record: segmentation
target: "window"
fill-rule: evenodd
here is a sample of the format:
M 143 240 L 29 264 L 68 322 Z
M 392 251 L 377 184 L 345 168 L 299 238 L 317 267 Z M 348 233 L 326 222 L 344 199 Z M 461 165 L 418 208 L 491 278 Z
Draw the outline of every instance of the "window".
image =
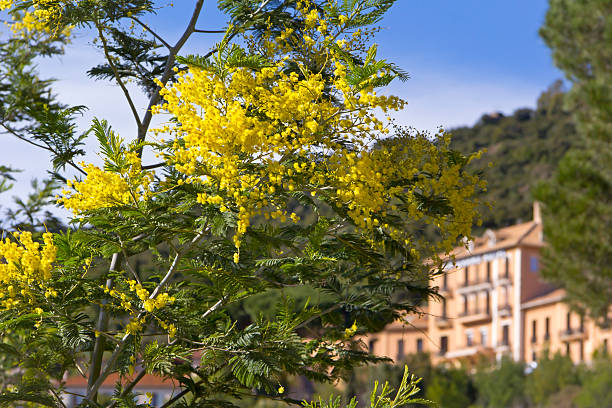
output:
M 416 347 L 418 353 L 423 352 L 423 339 L 419 338 L 418 338 L 416 342 Z
M 505 278 L 509 278 L 509 261 L 510 261 L 509 257 L 506 257 L 505 260 Z
M 580 349 L 579 350 L 580 355 L 579 353 L 580 362 L 584 360 L 584 344 L 583 340 L 580 340 L 579 345 Z
M 463 309 L 463 313 L 467 315 L 468 313 L 468 299 L 466 295 L 462 295 L 464 308 Z
M 443 355 L 447 353 L 448 351 L 448 337 L 446 336 L 442 336 L 440 339 L 440 355 Z
M 443 278 L 443 288 L 444 290 L 448 290 L 448 274 L 446 273 L 444 273 Z
M 532 351 L 532 361 L 535 362 L 537 361 L 537 356 L 536 351 Z
M 486 303 L 485 306 L 485 311 L 487 315 L 490 314 L 490 293 L 487 291 L 485 294 Z
M 509 325 L 505 325 L 503 326 L 502 327 L 502 345 L 509 345 Z
M 569 333 L 571 330 L 571 314 L 569 311 L 566 316 L 566 329 Z
M 531 258 L 530 256 L 530 268 L 531 272 L 538 272 L 539 268 L 539 264 L 538 259 L 536 256 L 532 256 Z
M 375 349 L 375 345 L 377 341 L 377 339 L 371 339 L 368 344 L 368 348 L 370 353 L 372 354 L 376 354 L 374 353 Z
M 467 330 L 466 333 L 466 346 L 469 347 L 473 346 L 473 338 L 474 336 L 472 331 L 471 330 Z
M 544 340 L 549 340 L 550 336 L 550 319 L 551 318 L 547 317 L 545 319 L 545 331 Z
M 404 358 L 404 341 L 405 340 L 401 339 L 397 341 L 397 356 L 396 361 L 398 362 L 403 360 Z
M 469 280 L 469 267 L 467 266 L 465 267 L 464 276 L 464 282 L 465 286 L 468 286 Z
M 481 327 L 480 330 L 481 343 L 483 346 L 487 346 L 488 340 L 488 331 L 486 327 Z
M 569 356 L 570 356 L 570 343 L 568 342 L 566 342 L 566 355 Z
M 491 281 L 491 262 L 487 262 L 486 273 L 486 281 L 489 282 Z
M 442 301 L 442 318 L 446 319 L 447 317 L 447 302 L 446 298 L 443 298 Z
M 583 333 L 584 331 L 584 317 L 582 314 L 580 317 L 580 332 Z
M 537 341 L 537 322 L 534 318 L 534 320 L 532 320 L 532 334 L 531 341 L 532 343 L 536 343 Z
M 602 345 L 604 355 L 607 355 L 608 353 L 608 340 L 607 338 L 603 340 L 603 347 Z

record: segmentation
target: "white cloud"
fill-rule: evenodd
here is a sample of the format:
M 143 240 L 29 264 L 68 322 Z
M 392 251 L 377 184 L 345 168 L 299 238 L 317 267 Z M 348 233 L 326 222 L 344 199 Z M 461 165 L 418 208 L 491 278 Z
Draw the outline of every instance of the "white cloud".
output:
M 421 75 L 417 73 L 409 81 L 391 86 L 388 92 L 404 98 L 408 103 L 404 110 L 394 115 L 400 124 L 407 126 L 412 126 L 417 129 L 434 131 L 440 126 L 448 128 L 474 124 L 484 113 L 498 111 L 509 113 L 518 108 L 523 107 L 534 106 L 538 96 L 543 89 L 536 85 L 523 83 L 513 78 L 491 78 L 487 77 L 475 78 L 461 77 L 452 73 L 425 73 Z

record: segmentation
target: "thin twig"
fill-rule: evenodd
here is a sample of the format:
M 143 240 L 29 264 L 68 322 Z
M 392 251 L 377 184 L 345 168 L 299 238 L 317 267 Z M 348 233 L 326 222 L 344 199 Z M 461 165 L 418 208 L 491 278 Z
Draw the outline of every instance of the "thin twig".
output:
M 166 61 L 166 65 L 160 81 L 164 86 L 169 80 L 173 73 L 172 69 L 175 61 L 176 56 L 182 47 L 194 31 L 196 25 L 203 6 L 204 0 L 197 0 L 190 20 L 184 32 L 175 45 L 171 47 Z M 157 90 L 151 97 L 142 121 L 142 125 L 138 131 L 137 143 L 143 143 L 152 119 L 152 110 L 153 106 L 157 105 L 161 97 Z M 140 158 L 142 155 L 142 146 L 137 152 Z
M 104 348 L 105 336 L 98 336 L 95 341 L 90 368 L 90 374 L 88 380 L 88 389 L 91 390 L 98 379 L 102 365 L 102 360 L 104 352 Z M 108 315 L 103 306 L 100 306 L 98 317 L 98 321 L 96 327 L 96 332 L 103 333 L 107 330 L 108 322 Z M 115 253 L 112 257 L 110 266 L 109 267 L 109 271 L 114 271 L 117 269 L 119 261 L 119 254 Z M 106 282 L 106 288 L 110 289 L 113 285 L 113 280 L 109 278 Z M 96 392 L 89 391 L 88 394 L 88 398 L 92 400 L 95 399 Z
M 127 396 L 146 374 L 146 370 L 142 369 L 139 373 L 122 392 L 119 398 Z M 116 400 L 107 408 L 114 408 L 116 405 L 118 401 Z
M 110 373 L 125 343 L 130 336 L 127 332 L 122 338 L 113 351 L 112 355 L 108 360 L 104 369 L 100 375 L 89 389 L 88 394 L 88 398 L 91 399 L 95 394 L 104 381 Z M 187 250 L 200 239 L 204 232 L 203 230 L 197 234 L 187 246 L 181 251 L 177 253 L 167 273 L 154 290 L 149 297 L 149 299 L 154 299 L 160 292 L 172 276 L 180 260 Z M 145 314 L 141 312 L 137 315 L 136 319 L 139 319 Z
M 163 166 L 167 163 L 165 162 L 161 162 L 154 164 L 141 166 L 141 169 L 146 170 L 148 170 L 158 168 Z
M 221 306 L 226 297 L 224 296 L 205 312 L 201 317 L 203 319 L 207 317 L 208 315 L 212 313 Z
M 116 81 L 122 90 L 126 98 L 131 110 L 139 130 L 142 126 L 142 124 L 137 110 L 129 92 L 126 87 L 122 80 L 109 52 L 107 42 L 101 26 L 97 21 L 96 26 L 103 46 L 103 50 L 107 60 L 113 72 Z
M 172 49 L 172 46 L 168 43 L 159 35 L 155 32 L 148 26 L 135 17 L 130 17 L 130 18 L 139 24 L 145 29 L 149 32 L 157 39 L 167 48 L 170 50 Z
M 209 34 L 218 33 L 224 33 L 228 30 L 210 30 L 194 29 L 194 32 L 199 33 L 211 33 Z
M 0 125 L 9 133 L 21 140 L 34 146 L 41 148 L 50 152 L 58 156 L 59 156 L 58 152 L 57 152 L 52 148 L 48 146 L 43 145 L 36 143 L 21 135 L 15 130 L 8 126 L 4 121 L 0 121 Z M 65 162 L 87 177 L 87 173 L 73 162 L 72 160 L 68 160 Z
M 190 392 L 190 388 L 186 388 L 174 397 L 172 398 L 159 408 L 168 408 L 183 397 L 184 396 Z M 197 382 L 193 385 L 199 385 L 203 383 L 203 380 L 201 380 Z

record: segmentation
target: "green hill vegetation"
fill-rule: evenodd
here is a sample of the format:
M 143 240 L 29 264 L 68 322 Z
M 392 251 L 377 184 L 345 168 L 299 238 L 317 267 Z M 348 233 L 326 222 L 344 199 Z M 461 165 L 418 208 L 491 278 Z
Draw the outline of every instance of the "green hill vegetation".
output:
M 452 131 L 453 136 L 452 147 L 464 153 L 487 149 L 481 160 L 473 164 L 482 168 L 485 178 L 488 182 L 488 188 L 484 195 L 485 200 L 491 204 L 492 208 L 483 208 L 483 224 L 479 233 L 486 228 L 498 228 L 531 219 L 532 193 L 534 186 L 540 181 L 549 179 L 553 174 L 559 161 L 568 149 L 577 143 L 576 131 L 571 114 L 563 109 L 564 92 L 562 82 L 558 80 L 540 95 L 535 109 L 525 108 L 517 109 L 512 115 L 506 116 L 500 113 L 485 114 L 474 126 L 457 128 Z M 489 162 L 492 166 L 486 167 Z

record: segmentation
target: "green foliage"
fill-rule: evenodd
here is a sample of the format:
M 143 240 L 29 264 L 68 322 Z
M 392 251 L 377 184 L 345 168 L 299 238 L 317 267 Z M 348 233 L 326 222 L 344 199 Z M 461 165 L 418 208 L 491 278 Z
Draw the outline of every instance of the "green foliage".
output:
M 539 32 L 552 50 L 555 63 L 565 74 L 572 86 L 565 101 L 575 115 L 580 141 L 567 155 L 560 164 L 554 178 L 541 186 L 537 196 L 544 204 L 544 232 L 550 244 L 544 252 L 544 266 L 543 275 L 566 289 L 569 301 L 573 306 L 598 318 L 603 322 L 607 321 L 612 289 L 612 269 L 609 262 L 612 257 L 612 247 L 609 233 L 612 216 L 612 74 L 609 68 L 612 63 L 612 27 L 608 22 L 612 9 L 612 4 L 605 0 L 586 0 L 577 2 L 568 0 L 551 0 L 545 23 Z
M 178 407 L 231 407 L 234 400 L 262 397 L 290 403 L 296 402 L 279 390 L 279 383 L 289 376 L 330 383 L 349 377 L 357 367 L 384 360 L 367 353 L 357 335 L 382 329 L 385 325 L 415 310 L 417 305 L 433 294 L 429 286 L 429 267 L 424 266 L 407 240 L 401 242 L 382 227 L 374 229 L 373 238 L 361 233 L 347 213 L 351 208 L 336 206 L 322 194 L 313 199 L 307 186 L 282 198 L 310 215 L 304 222 L 288 226 L 259 219 L 250 224 L 242 237 L 239 260 L 234 258 L 237 215 L 196 199 L 209 187 L 189 182 L 168 163 L 145 166 L 167 176 L 154 185 L 154 198 L 90 210 L 73 219 L 70 230 L 54 235 L 57 257 L 49 280 L 27 286 L 28 299 L 0 312 L 0 403 L 16 405 L 26 402 L 58 407 L 65 375 L 83 374 L 89 380 L 86 406 L 136 407 L 134 390 L 144 373 L 172 379 L 181 387 L 170 405 Z M 140 116 L 125 85 L 134 80 L 149 99 L 149 109 L 160 103 L 158 85 L 175 81 L 177 64 L 224 70 L 230 67 L 262 68 L 263 59 L 250 47 L 248 52 L 232 42 L 236 33 L 254 32 L 255 42 L 265 32 L 295 26 L 297 38 L 304 23 L 296 14 L 295 1 L 225 0 L 219 3 L 234 23 L 220 46 L 201 57 L 176 58 L 190 35 L 200 32 L 195 25 L 203 3 L 196 1 L 193 16 L 180 40 L 172 46 L 139 20 L 159 9 L 155 2 L 143 0 L 65 2 L 53 16 L 55 36 L 48 32 L 25 39 L 13 38 L 1 44 L 0 123 L 8 134 L 52 152 L 52 170 L 58 180 L 68 171 L 86 172 L 74 161 L 85 153 L 84 140 L 93 135 L 98 141 L 107 171 L 116 171 L 131 182 L 126 152 L 142 155 L 151 120 L 151 109 Z M 88 71 L 92 78 L 112 81 L 123 90 L 139 131 L 135 135 L 119 136 L 104 119 L 95 119 L 90 130 L 79 134 L 73 121 L 85 108 L 63 106 L 52 94 L 52 80 L 39 80 L 33 63 L 37 57 L 59 55 L 67 39 L 57 34 L 70 25 L 91 30 L 106 60 Z M 383 87 L 393 78 L 406 79 L 405 73 L 388 61 L 375 62 L 376 47 L 346 56 L 354 84 Z M 40 231 L 52 217 L 45 210 L 57 185 L 47 182 L 34 185 L 34 193 L 19 202 L 11 217 L 24 229 Z M 338 7 L 325 0 L 311 6 L 328 8 L 333 19 L 344 13 L 350 30 L 378 22 L 393 0 L 345 0 Z M 418 380 L 405 370 L 395 393 L 389 384 L 374 386 L 370 400 L 371 408 L 391 408 L 428 402 L 418 397 Z M 440 154 L 440 147 L 424 136 L 401 133 L 388 141 L 399 146 L 410 137 L 420 138 L 426 150 L 419 159 L 459 166 L 459 177 L 470 176 L 465 158 L 458 153 Z M 417 191 L 418 210 L 425 215 L 453 217 L 453 209 L 438 192 Z M 110 401 L 98 396 L 99 386 L 112 372 L 133 384 L 119 385 Z M 298 63 L 312 64 L 315 59 L 305 53 L 287 64 L 287 70 L 297 70 Z M 403 229 L 410 221 L 389 213 L 380 219 Z M 130 23 L 144 27 L 143 34 L 136 35 Z M 0 175 L 9 180 L 9 170 L 1 167 Z M 373 79 L 373 73 L 381 69 L 387 74 Z M 401 187 L 413 180 L 393 180 Z M 41 2 L 42 7 L 52 7 L 57 2 Z M 407 203 L 397 202 L 401 214 Z M 136 263 L 147 258 L 146 269 Z M 322 400 L 309 407 L 326 406 Z M 440 176 L 426 172 L 427 179 Z M 332 399 L 327 406 L 340 404 Z M 349 335 L 354 324 L 357 332 Z
M 442 407 L 449 408 L 463 408 L 468 407 L 476 400 L 476 391 L 470 377 L 464 368 L 446 368 L 440 367 L 436 369 L 434 376 L 430 381 L 426 389 L 426 398 L 437 403 Z
M 551 179 L 560 160 L 568 149 L 578 143 L 572 118 L 563 108 L 563 91 L 561 82 L 557 82 L 540 95 L 536 109 L 517 109 L 513 115 L 507 117 L 497 113 L 483 115 L 480 121 L 472 127 L 465 127 L 453 129 L 452 147 L 461 152 L 477 151 L 483 149 L 488 149 L 479 162 L 471 164 L 471 168 L 480 169 L 487 182 L 487 190 L 483 195 L 483 200 L 491 204 L 492 208 L 482 208 L 483 220 L 481 231 L 487 228 L 495 229 L 529 220 L 532 216 L 533 190 L 539 181 Z M 491 167 L 482 168 L 482 163 L 492 163 Z
M 524 370 L 524 364 L 515 362 L 509 357 L 504 357 L 495 367 L 481 367 L 474 377 L 474 384 L 478 391 L 478 405 L 484 408 L 521 407 L 525 406 L 525 386 L 526 380 Z
M 612 389 L 609 384 L 612 384 L 612 365 L 609 359 L 607 357 L 596 359 L 592 370 L 588 371 L 584 378 L 582 386 L 575 398 L 574 402 L 577 408 L 594 408 L 608 406 L 612 406 Z
M 48 209 L 55 203 L 55 192 L 59 183 L 54 180 L 43 180 L 42 183 L 35 179 L 31 181 L 31 191 L 25 199 L 18 197 L 14 197 L 13 206 L 7 209 L 5 217 L 5 222 L 9 222 L 3 228 L 13 230 L 17 229 L 31 231 L 40 231 L 46 229 L 53 232 L 58 232 L 63 228 L 63 224 L 60 219 Z
M 568 386 L 573 385 L 580 385 L 580 380 L 579 373 L 570 358 L 557 353 L 551 357 L 547 352 L 540 359 L 536 368 L 529 376 L 526 382 L 525 392 L 532 404 L 537 407 L 544 407 L 552 396 Z
M 385 382 L 380 388 L 378 382 L 375 382 L 373 389 L 370 395 L 370 408 L 397 408 L 404 407 L 410 404 L 427 405 L 433 405 L 431 401 L 416 397 L 420 390 L 418 386 L 420 379 L 410 374 L 407 366 L 405 366 L 403 375 L 396 392 Z M 330 397 L 328 401 L 324 401 L 319 398 L 318 402 L 306 403 L 303 404 L 304 408 L 341 408 L 342 406 L 340 397 Z M 356 408 L 358 404 L 357 398 L 352 398 L 345 407 L 348 408 Z

